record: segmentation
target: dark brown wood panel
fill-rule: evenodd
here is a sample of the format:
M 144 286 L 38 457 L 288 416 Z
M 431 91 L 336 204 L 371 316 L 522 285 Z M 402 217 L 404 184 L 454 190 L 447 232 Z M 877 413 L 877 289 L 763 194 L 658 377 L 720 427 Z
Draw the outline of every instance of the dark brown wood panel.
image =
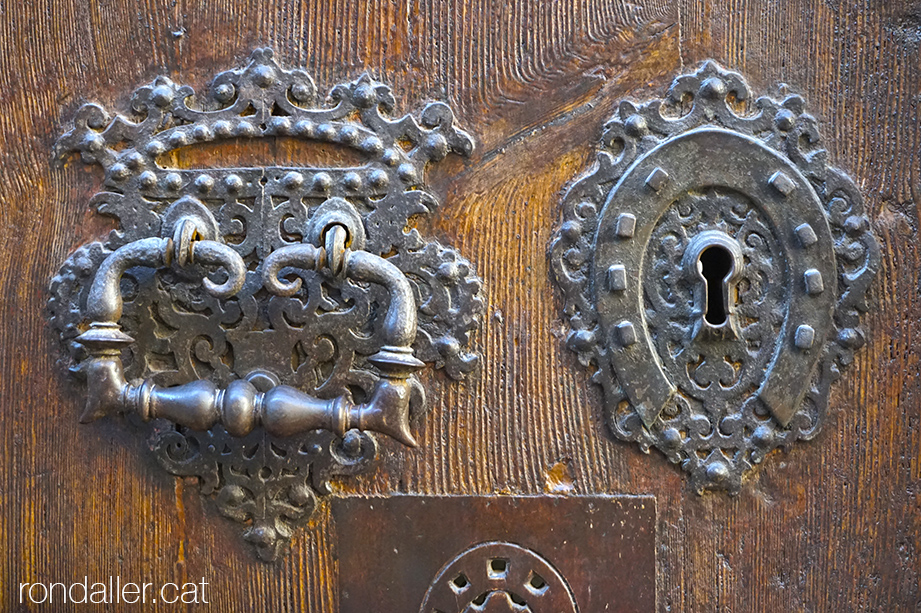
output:
M 455 611 L 486 591 L 503 584 L 535 610 L 556 613 L 572 613 L 574 601 L 581 611 L 617 611 L 621 613 L 644 613 L 654 610 L 656 583 L 656 511 L 654 498 L 635 496 L 418 496 L 396 495 L 385 497 L 350 496 L 330 500 L 331 526 L 339 555 L 339 576 L 350 579 L 339 591 L 341 613 L 366 613 L 372 602 L 380 611 L 442 611 L 449 603 Z M 542 558 L 560 577 L 543 600 L 524 585 L 532 559 L 509 560 L 497 582 L 489 582 L 486 566 L 489 558 L 474 555 L 458 566 L 453 565 L 474 549 L 493 546 L 503 549 L 517 546 Z M 464 591 L 448 584 L 457 578 L 457 570 L 464 571 Z M 432 592 L 439 593 L 425 608 L 420 606 Z M 485 611 L 501 609 L 483 602 Z
M 480 369 L 460 386 L 430 372 L 426 381 L 433 407 L 418 428 L 419 450 L 383 444 L 390 457 L 378 473 L 338 484 L 343 493 L 487 494 L 556 492 L 654 494 L 659 502 L 659 608 L 671 611 L 753 611 L 912 610 L 921 605 L 921 383 L 919 379 L 919 257 L 916 237 L 921 199 L 921 2 L 873 0 L 701 0 L 457 2 L 136 1 L 45 0 L 0 5 L 0 318 L 5 324 L 0 350 L 0 543 L 0 602 L 16 610 L 20 581 L 65 581 L 119 575 L 142 581 L 210 581 L 213 610 L 335 611 L 338 588 L 333 544 L 325 538 L 326 511 L 295 541 L 292 553 L 273 567 L 256 561 L 231 525 L 198 496 L 196 484 L 167 476 L 146 454 L 144 440 L 122 422 L 77 425 L 81 393 L 56 364 L 57 346 L 43 314 L 48 280 L 73 247 L 104 233 L 109 224 L 91 215 L 85 203 L 101 184 L 101 171 L 72 162 L 61 170 L 50 167 L 51 144 L 80 104 L 89 100 L 124 109 L 131 90 L 160 74 L 201 88 L 215 71 L 237 66 L 255 46 L 270 45 L 284 64 L 306 66 L 322 89 L 368 70 L 392 85 L 403 112 L 432 98 L 450 101 L 462 126 L 476 136 L 479 148 L 469 160 L 451 159 L 429 175 L 445 204 L 428 230 L 465 253 L 483 278 L 489 307 L 475 342 L 482 356 Z M 558 297 L 549 283 L 546 252 L 563 186 L 589 159 L 603 123 L 621 98 L 659 96 L 675 74 L 710 57 L 744 73 L 759 92 L 779 87 L 802 94 L 821 123 L 831 161 L 856 178 L 884 251 L 867 326 L 869 343 L 833 390 L 828 421 L 817 439 L 770 458 L 737 497 L 693 494 L 676 466 L 609 437 L 601 421 L 600 395 L 563 343 Z

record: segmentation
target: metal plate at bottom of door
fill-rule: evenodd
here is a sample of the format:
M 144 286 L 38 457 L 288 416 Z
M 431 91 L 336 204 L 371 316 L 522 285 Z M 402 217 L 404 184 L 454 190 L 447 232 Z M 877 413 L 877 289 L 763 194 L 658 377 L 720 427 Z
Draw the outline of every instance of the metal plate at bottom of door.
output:
M 400 496 L 388 498 L 346 497 L 331 500 L 339 563 L 340 613 L 388 611 L 404 613 L 494 613 L 498 612 L 541 613 L 647 612 L 655 610 L 655 497 L 648 496 L 506 497 L 444 497 Z

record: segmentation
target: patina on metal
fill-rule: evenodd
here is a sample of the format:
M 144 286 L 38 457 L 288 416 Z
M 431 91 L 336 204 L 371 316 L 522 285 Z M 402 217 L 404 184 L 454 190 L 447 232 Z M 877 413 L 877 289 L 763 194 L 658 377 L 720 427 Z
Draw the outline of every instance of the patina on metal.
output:
M 607 424 L 617 438 L 638 442 L 645 452 L 654 446 L 689 473 L 693 488 L 739 491 L 743 476 L 773 450 L 817 435 L 826 410 L 829 387 L 864 342 L 858 316 L 867 310 L 866 293 L 879 265 L 879 247 L 870 230 L 860 193 L 846 174 L 828 166 L 815 118 L 806 113 L 803 98 L 792 94 L 779 101 L 765 96 L 755 100 L 743 77 L 708 61 L 698 71 L 676 78 L 665 98 L 638 105 L 624 101 L 606 126 L 594 166 L 571 185 L 563 199 L 563 219 L 550 247 L 551 272 L 563 294 L 570 331 L 567 341 L 582 363 L 595 368 L 593 380 L 603 388 Z
M 464 613 L 487 612 L 573 613 L 597 611 L 639 612 L 656 610 L 656 500 L 648 496 L 397 496 L 386 498 L 332 497 L 333 541 L 341 578 L 339 604 L 340 613 L 365 612 L 371 602 L 375 611 L 404 611 L 417 613 Z
M 578 613 L 571 587 L 550 563 L 533 551 L 510 542 L 489 542 L 478 544 L 463 552 L 447 564 L 436 576 L 425 597 L 418 613 L 448 613 L 474 611 L 537 613 L 543 611 L 558 613 Z
M 247 525 L 245 535 L 264 560 L 275 560 L 298 524 L 310 516 L 331 477 L 356 474 L 371 468 L 380 448 L 373 431 L 415 447 L 410 422 L 425 411 L 425 395 L 415 374 L 429 362 L 459 380 L 475 366 L 477 357 L 466 348 L 482 307 L 479 279 L 458 252 L 422 236 L 410 218 L 428 215 L 440 204 L 423 182 L 426 167 L 452 153 L 469 155 L 473 139 L 455 126 L 449 106 L 431 102 L 418 114 L 389 119 L 395 101 L 389 88 L 367 76 L 334 87 L 324 102 L 306 72 L 281 68 L 268 49 L 259 49 L 245 67 L 217 75 L 204 96 L 162 77 L 134 92 L 131 117 L 112 116 L 95 103 L 79 108 L 73 127 L 55 146 L 58 160 L 74 153 L 105 168 L 105 187 L 90 202 L 99 213 L 116 218 L 119 227 L 104 241 L 91 242 L 71 255 L 51 282 L 51 326 L 61 334 L 75 371 L 87 380 L 87 402 L 82 421 L 128 412 L 152 424 L 150 446 L 160 463 L 173 474 L 199 477 L 203 494 L 213 494 L 220 512 Z M 363 163 L 346 167 L 280 166 L 193 169 L 164 167 L 165 153 L 198 144 L 284 137 L 343 146 L 359 153 Z

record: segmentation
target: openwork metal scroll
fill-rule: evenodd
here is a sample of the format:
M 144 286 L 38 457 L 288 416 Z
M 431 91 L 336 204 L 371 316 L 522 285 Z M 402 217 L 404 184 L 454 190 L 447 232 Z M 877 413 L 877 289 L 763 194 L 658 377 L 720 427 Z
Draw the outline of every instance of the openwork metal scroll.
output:
M 106 240 L 86 244 L 71 255 L 51 282 L 50 325 L 60 333 L 75 371 L 86 379 L 88 399 L 83 421 L 129 412 L 152 424 L 150 445 L 160 464 L 173 474 L 199 477 L 203 494 L 213 495 L 220 513 L 246 525 L 245 537 L 265 560 L 275 559 L 300 523 L 311 515 L 330 478 L 368 471 L 380 449 L 374 431 L 414 447 L 411 422 L 425 411 L 425 396 L 415 373 L 428 362 L 458 380 L 476 366 L 468 337 L 482 308 L 479 283 L 470 264 L 453 249 L 423 237 L 415 225 L 440 205 L 424 183 L 425 168 L 451 154 L 469 155 L 474 141 L 454 124 L 453 112 L 443 103 L 430 103 L 419 114 L 390 119 L 395 101 L 390 89 L 368 76 L 335 86 L 324 99 L 305 71 L 283 69 L 268 49 L 259 49 L 245 67 L 219 74 L 203 96 L 162 76 L 133 94 L 131 116 L 113 115 L 94 103 L 79 108 L 72 130 L 59 139 L 54 155 L 62 160 L 72 153 L 105 169 L 105 186 L 89 204 L 119 224 Z M 168 167 L 175 152 L 209 143 L 237 146 L 258 139 L 308 141 L 358 154 L 355 164 L 200 168 Z
M 828 166 L 815 118 L 806 113 L 803 98 L 793 95 L 779 101 L 764 96 L 755 100 L 743 77 L 708 61 L 697 72 L 677 77 L 664 99 L 637 105 L 625 100 L 605 127 L 595 165 L 569 188 L 562 205 L 562 221 L 550 249 L 551 270 L 565 300 L 564 310 L 571 329 L 567 343 L 583 363 L 596 369 L 592 379 L 604 389 L 606 423 L 616 437 L 638 443 L 645 452 L 654 446 L 689 474 L 693 488 L 739 491 L 744 474 L 773 450 L 817 435 L 826 410 L 829 387 L 865 341 L 858 319 L 867 308 L 866 294 L 881 259 L 857 187 L 844 173 Z

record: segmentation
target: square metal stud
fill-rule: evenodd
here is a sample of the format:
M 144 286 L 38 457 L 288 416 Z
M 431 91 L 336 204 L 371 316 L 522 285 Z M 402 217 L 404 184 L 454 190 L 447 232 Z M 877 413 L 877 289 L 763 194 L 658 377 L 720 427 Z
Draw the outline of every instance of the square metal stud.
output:
M 803 324 L 798 327 L 795 332 L 794 343 L 797 348 L 804 350 L 812 348 L 814 343 L 815 331 L 811 326 Z
M 804 274 L 804 281 L 807 294 L 814 295 L 821 294 L 824 290 L 824 282 L 821 273 L 815 269 L 809 269 Z
M 618 264 L 610 266 L 607 272 L 607 286 L 610 291 L 622 291 L 626 290 L 627 284 L 626 268 L 622 265 Z
M 622 213 L 617 218 L 615 230 L 616 235 L 621 238 L 631 238 L 634 236 L 636 225 L 636 217 L 629 213 Z
M 668 181 L 669 177 L 668 173 L 661 168 L 656 167 L 648 176 L 645 182 L 648 186 L 657 192 L 661 190 L 665 186 Z
M 807 223 L 803 223 L 795 229 L 795 233 L 802 247 L 808 247 L 816 243 L 818 240 L 817 236 L 812 226 Z
M 795 188 L 795 183 L 785 174 L 781 171 L 777 171 L 770 177 L 769 182 L 775 189 L 785 197 L 791 193 Z
M 618 338 L 621 344 L 626 347 L 635 344 L 638 340 L 637 332 L 634 325 L 627 321 L 622 321 L 616 326 Z

